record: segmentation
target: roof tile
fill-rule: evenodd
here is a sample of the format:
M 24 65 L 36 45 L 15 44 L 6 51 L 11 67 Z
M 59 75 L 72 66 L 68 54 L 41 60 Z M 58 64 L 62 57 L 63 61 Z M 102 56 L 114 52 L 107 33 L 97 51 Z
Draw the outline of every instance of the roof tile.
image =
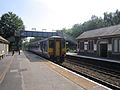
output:
M 120 35 L 120 25 L 114 25 L 116 26 L 112 26 L 98 29 L 87 31 L 83 33 L 79 36 L 75 39 L 77 39 L 90 38 L 102 36 L 116 35 Z

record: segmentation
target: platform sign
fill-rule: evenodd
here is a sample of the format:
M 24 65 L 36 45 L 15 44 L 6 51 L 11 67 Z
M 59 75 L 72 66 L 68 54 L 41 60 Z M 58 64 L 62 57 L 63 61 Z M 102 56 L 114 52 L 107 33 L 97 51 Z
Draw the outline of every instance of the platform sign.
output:
M 88 44 L 88 42 L 84 42 L 84 44 Z
M 84 50 L 85 50 L 89 49 L 87 48 L 88 46 L 88 42 L 84 42 Z
M 87 45 L 84 45 L 84 50 L 87 50 Z
M 95 43 L 94 45 L 94 51 L 98 50 L 97 49 L 97 45 Z

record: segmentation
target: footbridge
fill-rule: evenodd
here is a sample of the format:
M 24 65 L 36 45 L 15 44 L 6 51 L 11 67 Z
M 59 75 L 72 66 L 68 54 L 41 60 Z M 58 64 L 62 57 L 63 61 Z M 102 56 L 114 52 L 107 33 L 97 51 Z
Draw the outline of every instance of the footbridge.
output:
M 20 37 L 46 37 L 55 36 L 59 36 L 63 37 L 63 34 L 62 33 L 54 32 L 45 32 L 31 31 L 23 31 L 22 33 L 21 31 Z

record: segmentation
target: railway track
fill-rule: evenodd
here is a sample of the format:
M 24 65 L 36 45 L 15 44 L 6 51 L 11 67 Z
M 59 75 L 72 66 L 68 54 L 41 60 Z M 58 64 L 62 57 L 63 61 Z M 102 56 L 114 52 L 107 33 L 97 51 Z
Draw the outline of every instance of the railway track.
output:
M 77 60 L 69 59 L 67 59 L 65 60 L 76 65 L 80 66 L 91 69 L 92 70 L 102 73 L 112 76 L 118 78 L 120 78 L 120 71 L 118 70 L 110 69 L 105 67 L 101 67 L 99 64 L 99 66 L 94 64 L 92 64 L 81 62 Z
M 111 73 L 109 72 L 108 74 L 108 69 L 106 72 L 106 69 L 102 70 L 95 67 L 97 66 L 92 65 L 94 66 L 90 65 L 92 64 L 86 63 L 85 64 L 86 60 L 84 63 L 79 61 L 78 58 L 75 58 L 71 56 L 69 57 L 70 56 L 66 56 L 65 61 L 64 63 L 58 65 L 62 65 L 61 66 L 66 68 L 81 75 L 87 77 L 85 78 L 89 78 L 89 79 L 99 83 L 110 88 L 114 90 L 120 90 L 120 76 L 116 74 Z M 84 61 L 83 59 L 80 61 Z M 46 58 L 47 60 L 49 59 L 47 58 Z M 113 72 L 116 73 L 118 72 Z
M 90 64 L 88 61 L 87 64 L 85 60 L 85 63 L 82 57 L 82 60 L 77 60 L 79 59 L 75 57 L 75 58 L 71 56 L 66 56 L 65 62 L 62 64 L 62 66 L 67 68 L 86 77 L 91 79 L 104 85 L 110 88 L 115 90 L 119 90 L 120 88 L 120 73 L 118 69 L 118 66 L 115 66 L 115 70 L 107 67 L 109 66 L 109 65 L 105 67 L 103 67 L 104 65 L 102 62 L 102 66 L 100 62 L 99 64 L 101 65 L 96 64 L 98 65 L 94 64 L 99 62 L 95 62 L 95 60 L 93 64 L 93 62 L 90 61 Z M 105 65 L 107 64 L 105 61 Z

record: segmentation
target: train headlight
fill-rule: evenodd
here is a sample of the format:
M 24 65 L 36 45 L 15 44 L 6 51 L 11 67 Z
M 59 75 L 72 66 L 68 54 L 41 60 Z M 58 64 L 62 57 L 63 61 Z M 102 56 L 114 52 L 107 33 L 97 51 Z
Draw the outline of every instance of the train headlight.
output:
M 53 52 L 49 52 L 50 57 L 52 54 L 53 56 Z
M 64 52 L 63 51 L 62 56 L 66 56 L 66 53 Z

